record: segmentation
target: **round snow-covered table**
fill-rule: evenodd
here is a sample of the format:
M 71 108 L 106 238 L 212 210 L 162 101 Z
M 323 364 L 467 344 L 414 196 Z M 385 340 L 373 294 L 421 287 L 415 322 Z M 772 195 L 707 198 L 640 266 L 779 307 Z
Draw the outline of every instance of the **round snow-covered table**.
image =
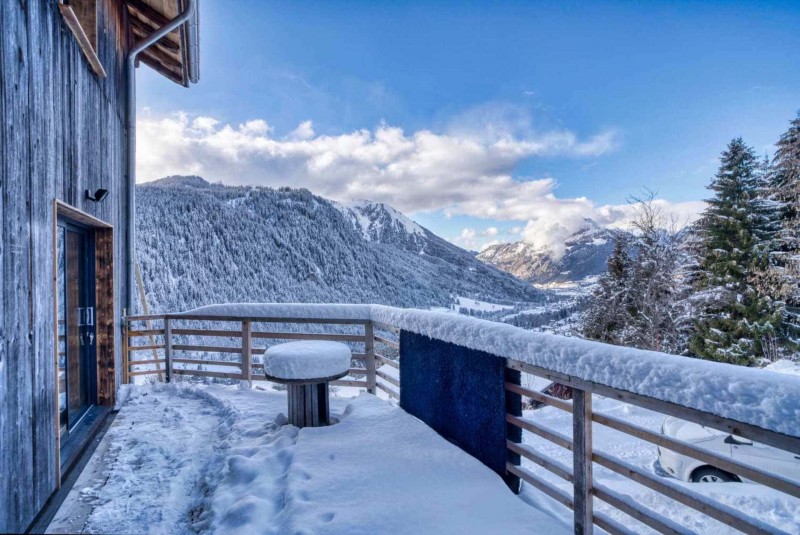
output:
M 351 358 L 351 352 L 348 346 L 339 342 L 317 341 L 299 341 L 280 344 L 268 348 L 265 354 L 264 368 L 266 378 L 271 381 L 286 384 L 288 399 L 288 421 L 298 427 L 313 427 L 329 425 L 330 417 L 328 382 L 348 375 Z

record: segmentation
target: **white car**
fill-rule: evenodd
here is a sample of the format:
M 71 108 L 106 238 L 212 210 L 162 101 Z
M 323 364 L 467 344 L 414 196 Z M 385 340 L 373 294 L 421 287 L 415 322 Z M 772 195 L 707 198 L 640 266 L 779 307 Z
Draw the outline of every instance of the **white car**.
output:
M 669 416 L 662 425 L 661 433 L 672 438 L 696 445 L 745 464 L 753 466 L 765 471 L 800 481 L 800 456 L 793 453 L 777 449 L 726 433 Z M 680 480 L 694 482 L 724 482 L 743 481 L 740 477 L 690 457 L 659 447 L 658 452 L 659 463 L 666 472 Z

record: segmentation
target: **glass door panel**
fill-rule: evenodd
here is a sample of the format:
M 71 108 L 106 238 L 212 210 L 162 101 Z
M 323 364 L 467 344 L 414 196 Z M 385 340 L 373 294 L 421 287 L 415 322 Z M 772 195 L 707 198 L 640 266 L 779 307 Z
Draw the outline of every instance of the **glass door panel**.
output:
M 91 235 L 83 229 L 66 224 L 58 224 L 57 247 L 59 354 L 58 364 L 59 424 L 63 434 L 70 431 L 91 406 L 96 395 L 94 381 L 96 357 L 95 353 L 94 294 L 93 253 Z

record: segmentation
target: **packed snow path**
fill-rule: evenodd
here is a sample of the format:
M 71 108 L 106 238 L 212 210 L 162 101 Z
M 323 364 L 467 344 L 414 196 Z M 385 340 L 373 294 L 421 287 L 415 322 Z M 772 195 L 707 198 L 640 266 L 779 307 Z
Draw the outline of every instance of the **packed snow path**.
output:
M 369 394 L 351 399 L 332 398 L 332 414 L 341 421 L 332 427 L 299 429 L 285 425 L 286 399 L 284 393 L 223 386 L 191 386 L 179 384 L 123 388 L 123 406 L 90 463 L 52 523 L 49 532 L 118 533 L 258 533 L 262 534 L 455 533 L 571 533 L 569 523 L 535 509 L 512 494 L 497 475 L 402 410 Z

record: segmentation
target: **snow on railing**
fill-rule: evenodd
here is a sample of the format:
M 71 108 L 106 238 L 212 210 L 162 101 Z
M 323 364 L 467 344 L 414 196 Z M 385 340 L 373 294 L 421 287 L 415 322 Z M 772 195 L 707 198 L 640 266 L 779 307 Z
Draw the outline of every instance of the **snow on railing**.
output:
M 323 305 L 247 304 L 243 305 L 216 305 L 177 314 L 126 318 L 125 382 L 135 376 L 158 373 L 151 365 L 164 364 L 167 376 L 180 374 L 250 380 L 261 368 L 250 359 L 266 350 L 252 346 L 252 340 L 323 339 L 358 344 L 365 349 L 352 355 L 359 366 L 350 370 L 353 377 L 330 384 L 364 388 L 374 394 L 379 390 L 401 401 L 400 363 L 402 359 L 398 337 L 403 330 L 504 358 L 509 370 L 540 377 L 569 388 L 573 401 L 559 399 L 523 386 L 526 381 L 506 381 L 507 396 L 519 396 L 572 414 L 572 437 L 516 414 L 505 414 L 506 422 L 572 452 L 572 467 L 565 466 L 526 444 L 508 440 L 507 447 L 513 458 L 522 458 L 573 484 L 569 495 L 516 461 L 508 463 L 506 470 L 573 510 L 576 532 L 590 533 L 594 524 L 611 533 L 636 533 L 593 507 L 596 498 L 660 533 L 692 533 L 689 529 L 618 492 L 593 481 L 593 465 L 601 466 L 668 498 L 744 533 L 775 533 L 781 531 L 763 521 L 593 447 L 592 424 L 604 426 L 671 451 L 691 457 L 741 479 L 752 480 L 800 500 L 798 482 L 603 413 L 592 411 L 592 396 L 601 396 L 712 428 L 800 455 L 800 379 L 770 372 L 528 331 L 519 328 L 454 314 L 371 305 Z M 269 323 L 348 327 L 352 333 L 259 331 L 252 326 Z M 172 337 L 218 337 L 242 341 L 228 346 L 175 344 Z M 235 361 L 175 358 L 176 351 L 242 355 Z M 185 328 L 182 322 L 237 323 L 237 329 Z M 159 351 L 163 358 L 135 360 L 127 356 L 141 351 Z M 157 336 L 164 339 L 162 344 L 132 345 L 134 339 Z M 237 372 L 190 369 L 194 366 L 238 366 Z M 162 322 L 161 328 L 135 330 L 131 324 L 144 321 Z

